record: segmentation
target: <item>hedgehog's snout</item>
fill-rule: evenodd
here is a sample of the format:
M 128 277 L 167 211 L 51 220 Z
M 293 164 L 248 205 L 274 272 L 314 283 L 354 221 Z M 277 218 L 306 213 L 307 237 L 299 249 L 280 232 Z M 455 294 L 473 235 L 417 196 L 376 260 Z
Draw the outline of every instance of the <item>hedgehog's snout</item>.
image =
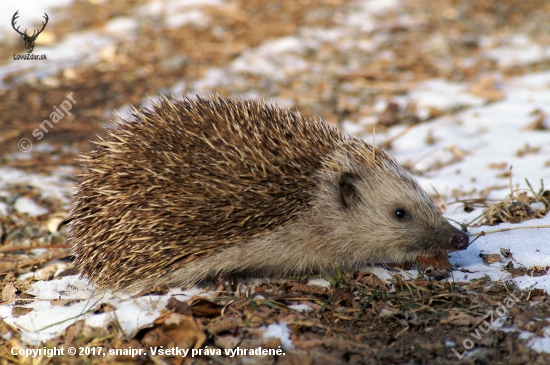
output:
M 452 247 L 456 250 L 463 250 L 467 248 L 469 244 L 469 238 L 467 234 L 466 233 L 459 230 L 455 229 L 455 233 L 452 235 L 451 242 Z

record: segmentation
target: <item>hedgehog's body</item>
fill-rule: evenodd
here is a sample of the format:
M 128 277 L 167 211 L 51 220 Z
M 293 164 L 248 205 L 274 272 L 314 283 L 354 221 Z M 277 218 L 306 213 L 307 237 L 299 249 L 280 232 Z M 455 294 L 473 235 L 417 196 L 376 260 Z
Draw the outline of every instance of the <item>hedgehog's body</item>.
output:
M 468 238 L 445 220 L 427 195 L 407 173 L 385 152 L 357 139 L 346 137 L 316 121 L 261 103 L 220 98 L 171 101 L 163 98 L 153 110 L 135 111 L 133 119 L 108 132 L 99 149 L 84 156 L 84 172 L 77 187 L 70 231 L 76 263 L 83 275 L 99 285 L 119 290 L 132 291 L 156 285 L 185 286 L 219 275 L 252 273 L 273 276 L 327 272 L 337 264 L 344 269 L 352 269 L 366 263 L 413 261 L 419 256 L 434 256 L 451 249 L 462 249 L 468 245 Z

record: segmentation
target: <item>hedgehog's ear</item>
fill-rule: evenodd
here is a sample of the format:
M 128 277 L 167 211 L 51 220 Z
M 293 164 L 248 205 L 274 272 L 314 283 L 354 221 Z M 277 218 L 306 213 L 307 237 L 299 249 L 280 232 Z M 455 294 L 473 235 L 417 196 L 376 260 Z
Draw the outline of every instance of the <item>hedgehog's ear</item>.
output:
M 340 202 L 345 210 L 347 210 L 352 206 L 356 204 L 359 198 L 356 183 L 359 178 L 356 174 L 348 172 L 343 172 L 339 179 L 338 186 Z

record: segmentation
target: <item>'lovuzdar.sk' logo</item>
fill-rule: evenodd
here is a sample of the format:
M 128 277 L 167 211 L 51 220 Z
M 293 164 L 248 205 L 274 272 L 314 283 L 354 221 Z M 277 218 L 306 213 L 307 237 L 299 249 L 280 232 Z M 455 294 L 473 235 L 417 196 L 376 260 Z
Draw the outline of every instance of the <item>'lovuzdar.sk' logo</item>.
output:
M 19 25 L 16 29 L 16 23 L 15 25 L 16 20 L 19 16 L 17 10 L 12 18 L 12 26 L 15 31 L 20 34 L 25 43 L 25 46 L 27 53 L 32 53 L 34 48 L 35 42 L 37 38 L 45 28 L 48 22 L 49 18 L 45 12 L 45 22 L 42 22 L 43 26 L 41 30 L 34 30 L 32 35 L 29 36 L 26 29 L 24 33 L 19 31 Z

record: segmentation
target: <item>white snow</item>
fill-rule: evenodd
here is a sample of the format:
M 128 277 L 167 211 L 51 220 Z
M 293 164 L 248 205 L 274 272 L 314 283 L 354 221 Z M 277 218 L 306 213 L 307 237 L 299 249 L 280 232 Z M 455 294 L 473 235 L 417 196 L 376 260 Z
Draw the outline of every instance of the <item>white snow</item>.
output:
M 524 189 L 528 188 L 524 179 L 528 179 L 536 190 L 541 179 L 548 182 L 550 178 L 550 167 L 547 163 L 550 159 L 550 147 L 548 132 L 523 130 L 535 119 L 532 114 L 537 109 L 544 113 L 550 113 L 550 101 L 549 72 L 542 72 L 511 79 L 502 83 L 502 90 L 505 94 L 504 100 L 485 105 L 475 106 L 452 116 L 445 116 L 417 126 L 400 138 L 391 153 L 400 163 L 414 166 L 417 171 L 425 174 L 417 179 L 427 191 L 433 192 L 432 185 L 443 196 L 451 196 L 453 188 L 465 191 L 478 191 L 491 186 L 502 186 L 504 191 L 498 197 L 502 199 L 509 191 L 508 178 L 498 178 L 497 175 L 507 171 L 508 166 L 512 166 L 513 182 Z M 450 161 L 461 150 L 463 155 L 461 160 L 434 172 L 428 169 L 439 161 Z M 441 82 L 440 98 L 447 97 L 450 107 L 455 101 L 451 89 Z M 538 152 L 519 156 L 518 152 L 527 145 L 540 148 Z M 505 162 L 507 167 L 501 170 L 488 168 L 490 164 Z M 432 103 L 432 98 L 426 95 L 426 101 L 413 92 L 417 102 L 424 103 Z M 435 143 L 427 146 L 425 141 L 430 132 L 435 139 Z M 445 107 L 441 99 L 438 105 Z M 390 131 L 387 135 L 396 133 Z
M 312 307 L 306 304 L 293 304 L 295 305 L 291 305 L 288 307 L 298 312 L 310 312 L 314 309 Z
M 543 352 L 548 353 L 550 348 L 550 327 L 546 327 L 544 331 L 544 335 L 541 337 L 536 337 L 530 336 L 530 340 L 526 344 L 534 350 L 540 353 Z
M 311 279 L 308 281 L 308 285 L 315 285 L 323 287 L 330 288 L 331 285 L 329 281 L 323 278 L 313 278 L 315 279 Z
M 279 338 L 281 342 L 281 345 L 284 350 L 289 350 L 293 348 L 292 342 L 290 338 L 290 331 L 287 324 L 283 322 L 274 324 L 270 324 L 265 331 L 262 336 L 263 339 L 272 338 Z
M 30 308 L 34 310 L 20 317 L 14 317 L 11 313 L 14 303 L 0 306 L 0 317 L 7 323 L 21 330 L 22 340 L 26 342 L 37 346 L 41 343 L 57 336 L 69 326 L 79 320 L 85 320 L 85 324 L 95 327 L 105 327 L 111 323 L 116 323 L 122 331 L 124 336 L 131 336 L 141 329 L 150 326 L 160 315 L 161 311 L 165 308 L 170 297 L 175 297 L 182 302 L 196 295 L 202 295 L 207 296 L 211 293 L 197 289 L 186 291 L 174 289 L 164 296 L 148 296 L 137 298 L 132 298 L 127 295 L 114 295 L 113 293 L 94 290 L 93 287 L 76 275 L 48 281 L 36 281 L 26 293 L 36 296 L 26 304 L 16 304 L 20 307 Z M 96 314 L 92 313 L 103 303 L 108 303 L 115 308 L 114 310 Z M 57 305 L 57 300 L 70 300 L 68 304 Z
M 528 36 L 519 34 L 501 41 L 505 42 L 503 45 L 485 50 L 484 55 L 496 61 L 499 65 L 507 67 L 523 65 L 544 60 L 550 59 L 550 47 L 546 47 L 535 43 Z
M 9 209 L 9 205 L 7 204 L 8 203 L 0 202 L 0 215 L 3 216 L 7 216 L 8 214 Z
M 15 201 L 14 205 L 14 209 L 20 213 L 23 213 L 31 217 L 39 216 L 48 212 L 47 208 L 42 207 L 35 203 L 32 199 L 25 197 L 20 197 Z
M 168 1 L 154 0 L 138 8 L 135 12 L 136 15 L 142 17 L 162 17 L 165 23 L 164 24 L 169 28 L 176 28 L 186 24 L 192 24 L 203 28 L 209 26 L 209 20 L 204 14 L 200 7 L 211 6 L 219 6 L 223 5 L 223 1 L 217 0 L 172 0 Z
M 34 54 L 46 54 L 49 62 L 23 62 L 19 60 L 12 60 L 6 65 L 0 68 L 0 80 L 8 75 L 20 71 L 27 71 L 20 76 L 14 79 L 15 82 L 35 82 L 56 73 L 65 68 L 74 67 L 79 64 L 92 64 L 100 61 L 101 50 L 106 47 L 114 41 L 114 35 L 111 37 L 100 35 L 93 31 L 86 31 L 68 35 L 62 39 L 57 41 L 54 45 L 36 47 Z M 0 87 L 6 88 L 3 82 Z M 24 49 L 20 52 L 24 54 Z
M 55 199 L 65 204 L 65 207 L 69 208 L 70 202 L 70 194 L 72 193 L 73 183 L 66 180 L 64 174 L 50 173 L 52 174 L 47 175 L 27 173 L 13 168 L 4 168 L 0 167 L 0 195 L 4 195 L 8 193 L 4 191 L 7 187 L 19 184 L 33 187 L 40 191 L 43 197 Z M 26 197 L 22 202 L 21 209 L 25 209 L 23 205 L 29 203 Z
M 105 25 L 105 29 L 108 33 L 124 35 L 134 31 L 138 27 L 138 23 L 136 19 L 128 17 L 118 17 L 111 20 Z
M 443 80 L 436 79 L 419 83 L 413 92 L 408 93 L 407 98 L 412 100 L 417 106 L 417 110 L 418 116 L 422 119 L 426 119 L 430 114 L 429 109 L 434 108 L 442 110 L 450 110 L 462 107 L 480 106 L 484 103 L 483 99 L 472 95 L 467 92 L 467 86 L 462 84 L 454 83 L 450 83 Z

